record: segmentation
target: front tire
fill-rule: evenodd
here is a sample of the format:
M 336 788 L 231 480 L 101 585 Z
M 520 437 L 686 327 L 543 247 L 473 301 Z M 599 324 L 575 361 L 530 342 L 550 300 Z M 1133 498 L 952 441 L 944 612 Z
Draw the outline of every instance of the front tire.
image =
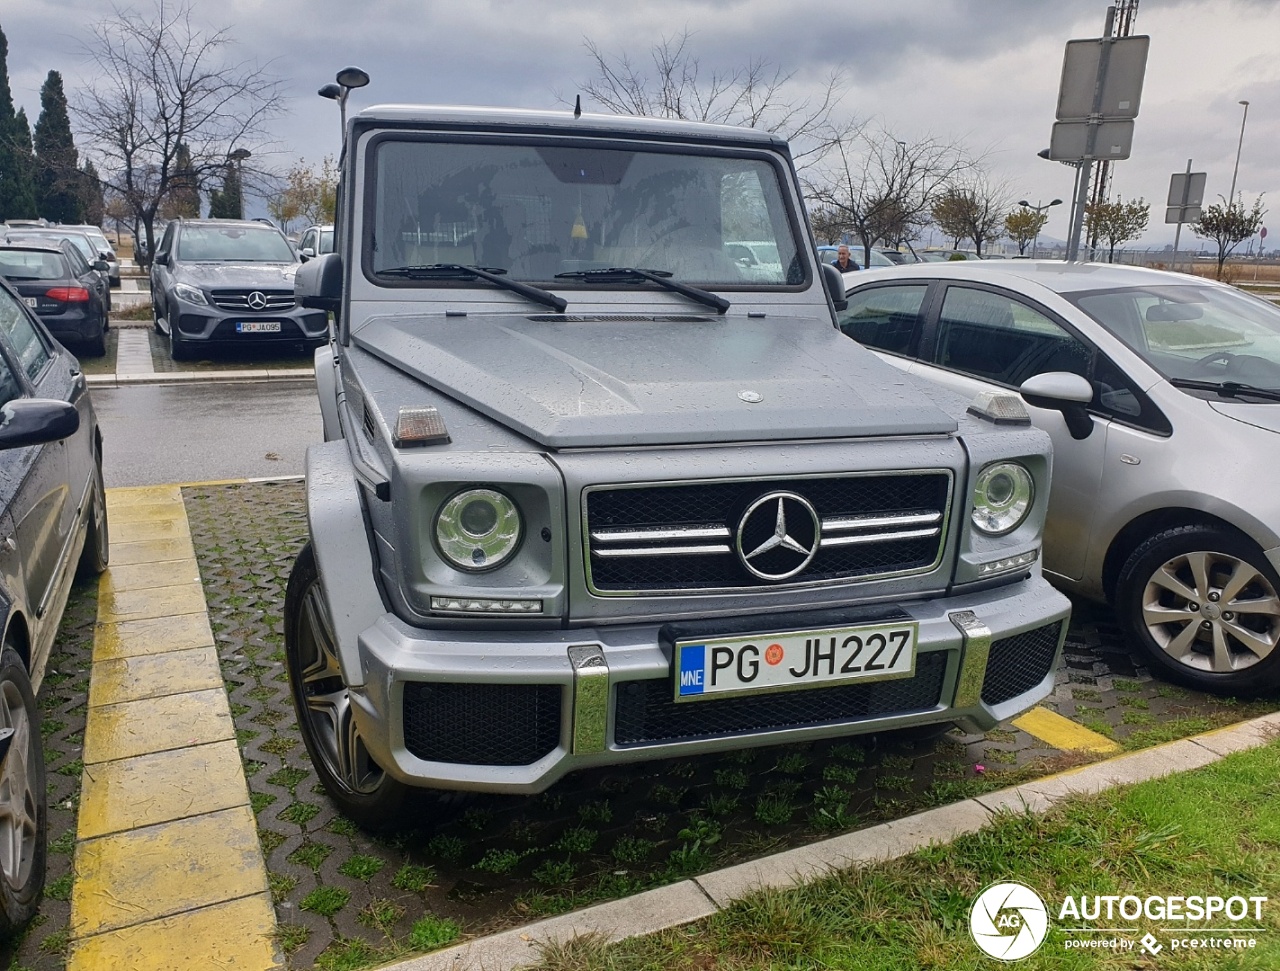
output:
M 345 815 L 358 824 L 369 829 L 384 828 L 399 821 L 409 788 L 388 776 L 374 761 L 360 736 L 352 713 L 350 698 L 338 664 L 337 648 L 312 545 L 308 543 L 299 553 L 287 585 L 284 618 L 286 664 L 294 707 L 303 740 L 324 788 Z
M 38 710 L 25 665 L 16 650 L 6 643 L 0 653 L 0 729 L 11 729 L 13 733 L 0 773 L 0 935 L 6 936 L 26 923 L 35 915 L 44 885 L 47 835 L 47 817 L 45 771 Z
M 1172 528 L 1150 538 L 1133 552 L 1118 575 L 1115 607 L 1121 626 L 1157 672 L 1171 681 L 1211 693 L 1251 695 L 1280 687 L 1280 578 L 1252 542 L 1226 530 L 1203 524 Z
M 172 322 L 169 323 L 169 335 L 171 359 L 175 361 L 187 361 L 194 358 L 195 354 L 189 346 L 188 342 L 181 340 L 176 333 L 176 328 Z
M 99 575 L 107 569 L 109 562 L 109 533 L 103 474 L 100 454 L 95 448 L 95 469 L 88 526 L 85 542 L 77 568 L 77 575 L 83 579 Z

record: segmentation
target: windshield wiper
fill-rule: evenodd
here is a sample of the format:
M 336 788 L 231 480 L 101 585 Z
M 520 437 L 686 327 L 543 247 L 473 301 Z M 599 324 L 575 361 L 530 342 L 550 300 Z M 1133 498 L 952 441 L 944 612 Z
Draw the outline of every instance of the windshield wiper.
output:
M 569 304 L 566 300 L 546 290 L 506 278 L 503 274 L 507 272 L 504 268 L 484 267 L 450 263 L 437 263 L 426 265 L 401 267 L 377 270 L 377 275 L 396 276 L 413 279 L 482 279 L 563 313 Z
M 1271 401 L 1280 401 L 1280 389 L 1269 389 L 1232 381 L 1219 382 L 1180 378 L 1172 378 L 1169 382 L 1172 386 L 1184 389 L 1211 392 L 1227 398 L 1236 398 L 1242 396 L 1256 397 Z
M 598 282 L 619 282 L 645 280 L 687 297 L 712 308 L 723 315 L 731 305 L 730 301 L 714 293 L 669 279 L 672 275 L 669 271 L 623 267 L 564 272 L 556 274 L 556 278 L 567 278 L 587 280 Z

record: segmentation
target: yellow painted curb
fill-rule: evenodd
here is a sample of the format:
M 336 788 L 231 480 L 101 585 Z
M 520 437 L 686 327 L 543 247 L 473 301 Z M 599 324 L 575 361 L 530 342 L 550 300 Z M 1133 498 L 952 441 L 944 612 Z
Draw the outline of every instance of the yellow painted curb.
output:
M 1012 721 L 1013 725 L 1053 747 L 1065 751 L 1082 751 L 1107 754 L 1121 751 L 1121 746 L 1112 740 L 1046 708 L 1037 706 Z
M 70 917 L 69 971 L 127 968 L 136 971 L 208 968 L 266 971 L 283 965 L 275 946 L 276 923 L 267 887 L 267 877 L 179 486 L 108 490 L 112 566 L 99 581 L 98 613 L 83 751 L 84 763 Z

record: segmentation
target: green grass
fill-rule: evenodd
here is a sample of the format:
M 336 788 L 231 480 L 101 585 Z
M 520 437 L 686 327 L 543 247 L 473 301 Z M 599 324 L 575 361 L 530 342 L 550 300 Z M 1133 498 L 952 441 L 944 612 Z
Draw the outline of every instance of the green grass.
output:
M 433 950 L 451 943 L 460 936 L 460 929 L 457 923 L 428 914 L 415 922 L 409 936 L 409 945 L 416 950 Z
M 395 888 L 417 893 L 422 891 L 433 885 L 437 873 L 432 867 L 410 864 L 406 864 L 400 868 L 392 879 L 392 883 Z
M 997 965 L 976 949 L 968 931 L 968 913 L 977 894 L 993 881 L 1017 880 L 1039 891 L 1051 911 L 1050 932 L 1041 949 L 1016 967 L 1030 969 L 1123 971 L 1131 968 L 1264 969 L 1280 967 L 1280 772 L 1280 741 L 1265 747 L 1235 755 L 1206 768 L 1066 802 L 1046 816 L 1003 813 L 990 828 L 894 861 L 841 872 L 798 889 L 762 891 L 707 919 L 688 926 L 611 946 L 589 936 L 545 949 L 540 966 L 544 971 L 697 971 L 707 968 L 827 968 L 854 971 L 916 971 L 922 969 L 981 971 Z M 1066 950 L 1068 938 L 1056 916 L 1064 897 L 1083 895 L 1211 895 L 1267 896 L 1259 926 L 1254 949 L 1232 953 L 1171 950 L 1164 922 L 1126 921 L 1138 930 L 1121 936 L 1134 941 L 1150 930 L 1167 945 L 1156 962 L 1136 951 Z
M 309 911 L 326 917 L 333 916 L 346 905 L 350 898 L 350 892 L 341 888 L 329 886 L 321 886 L 307 894 L 299 904 L 301 910 Z

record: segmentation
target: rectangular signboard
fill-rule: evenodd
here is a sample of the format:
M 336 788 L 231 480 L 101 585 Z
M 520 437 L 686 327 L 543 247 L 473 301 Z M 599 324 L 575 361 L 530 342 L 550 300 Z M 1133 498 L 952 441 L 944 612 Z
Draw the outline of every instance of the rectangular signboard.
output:
M 1105 120 L 1133 119 L 1138 115 L 1150 39 L 1147 35 L 1112 39 L 1098 112 Z M 1103 38 L 1068 41 L 1066 47 L 1056 116 L 1059 121 L 1084 120 L 1094 113 L 1096 88 L 1103 43 Z
M 1134 127 L 1134 121 L 1124 121 L 1110 121 L 1099 123 L 1092 156 L 1095 160 L 1117 160 L 1130 158 Z M 1058 122 L 1053 125 L 1051 137 L 1049 159 L 1063 161 L 1081 161 L 1088 156 L 1088 124 L 1084 122 Z
M 1203 203 L 1207 172 L 1194 172 L 1192 173 L 1174 173 L 1171 177 L 1170 187 L 1166 204 L 1171 207 L 1188 206 L 1199 206 Z
M 1183 207 L 1174 206 L 1166 208 L 1165 224 L 1190 223 L 1197 221 L 1201 215 L 1202 209 L 1199 205 Z

